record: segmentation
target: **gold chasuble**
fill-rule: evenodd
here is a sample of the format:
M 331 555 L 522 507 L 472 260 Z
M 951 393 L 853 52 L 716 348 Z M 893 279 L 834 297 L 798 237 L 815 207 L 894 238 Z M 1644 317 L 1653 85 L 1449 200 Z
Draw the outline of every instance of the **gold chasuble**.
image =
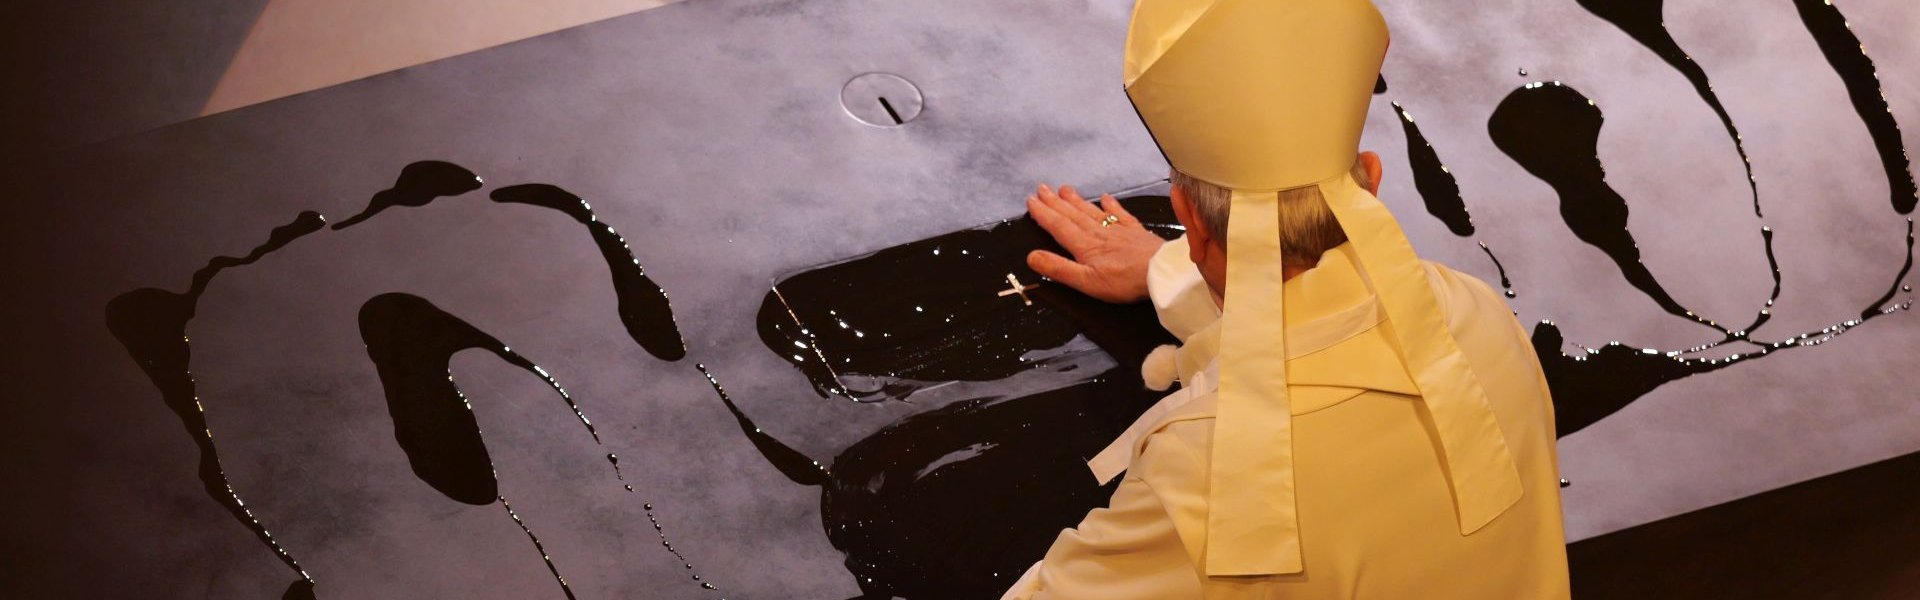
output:
M 1368 0 L 1138 0 L 1126 47 L 1126 92 L 1170 164 L 1183 173 L 1232 190 L 1224 311 L 1215 305 L 1180 239 L 1163 246 L 1150 267 L 1149 287 L 1162 321 L 1184 344 L 1149 358 L 1143 373 L 1171 373 L 1181 385 L 1089 464 L 1101 482 L 1127 473 L 1109 504 L 1059 536 L 1047 554 L 1007 594 L 1007 598 L 1566 598 L 1568 589 L 1551 400 L 1527 336 L 1499 294 L 1474 278 L 1418 258 L 1387 207 L 1349 176 L 1388 37 L 1384 19 Z M 1350 241 L 1326 252 L 1314 269 L 1284 281 L 1279 233 L 1278 191 L 1316 185 Z

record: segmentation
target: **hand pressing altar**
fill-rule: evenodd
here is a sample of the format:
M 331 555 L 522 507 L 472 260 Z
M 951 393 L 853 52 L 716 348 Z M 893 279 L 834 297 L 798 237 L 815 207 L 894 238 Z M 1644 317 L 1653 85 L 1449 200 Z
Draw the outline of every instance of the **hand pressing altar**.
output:
M 1149 231 L 1111 195 L 1102 195 L 1098 207 L 1082 198 L 1072 186 L 1062 186 L 1057 194 L 1048 185 L 1042 184 L 1026 199 L 1030 215 L 1071 254 L 1072 259 L 1046 250 L 1032 251 L 1027 258 L 1028 265 L 1037 273 L 1095 298 L 1114 303 L 1130 303 L 1144 300 L 1148 296 L 1147 277 L 1149 261 L 1165 241 Z

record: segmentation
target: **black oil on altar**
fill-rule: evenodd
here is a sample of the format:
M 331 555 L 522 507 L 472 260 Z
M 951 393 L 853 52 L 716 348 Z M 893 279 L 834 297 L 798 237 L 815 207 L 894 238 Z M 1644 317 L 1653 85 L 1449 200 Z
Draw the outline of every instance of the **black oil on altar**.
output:
M 1030 218 L 1024 216 L 980 228 L 957 231 L 784 277 L 764 299 L 758 319 L 762 342 L 806 374 L 816 396 L 846 400 L 916 402 L 916 394 L 942 388 L 965 388 L 961 398 L 899 420 L 841 451 L 829 464 L 800 456 L 750 421 L 714 381 L 714 387 L 756 447 L 796 484 L 822 487 L 822 526 L 867 598 L 992 598 L 1006 589 L 1051 543 L 1058 531 L 1105 504 L 1113 488 L 1098 484 L 1084 464 L 1161 395 L 1143 387 L 1137 365 L 1154 346 L 1172 342 L 1147 304 L 1111 305 L 1042 278 L 1027 268 L 1024 257 L 1036 247 L 1062 251 Z M 1148 196 L 1120 200 L 1152 230 L 1168 239 L 1181 233 L 1165 197 Z
M 499 491 L 499 484 L 469 398 L 461 392 L 449 366 L 452 355 L 466 349 L 482 349 L 545 381 L 598 445 L 602 443 L 598 431 L 576 401 L 550 373 L 491 335 L 415 295 L 395 292 L 376 295 L 360 307 L 361 336 L 381 381 L 397 441 L 417 477 L 449 498 L 472 506 L 499 503 L 514 523 L 524 532 L 567 598 L 575 597 L 553 558 L 531 527 Z M 207 493 L 254 533 L 278 558 L 300 576 L 282 594 L 286 600 L 315 599 L 317 583 L 240 498 L 224 471 L 190 367 L 191 347 L 185 329 L 196 314 L 199 297 L 222 270 L 249 266 L 301 237 L 328 230 L 323 215 L 305 210 L 289 224 L 273 229 L 267 241 L 242 257 L 216 257 L 195 274 L 185 294 L 147 287 L 116 296 L 105 308 L 107 327 L 158 389 L 163 402 L 182 420 L 200 450 L 199 476 Z M 634 341 L 660 359 L 677 360 L 686 352 L 664 292 L 650 280 L 619 234 L 596 218 L 585 201 L 549 184 L 528 184 L 495 190 L 496 202 L 528 204 L 558 211 L 584 224 L 606 260 L 619 303 L 619 316 Z M 436 200 L 480 189 L 483 180 L 465 168 L 448 162 L 428 160 L 407 164 L 392 186 L 375 193 L 364 210 L 330 229 L 340 230 L 368 220 L 393 207 L 423 207 Z M 642 504 L 662 547 L 679 561 L 698 588 L 714 592 L 716 585 L 704 580 L 668 538 L 652 504 Z M 616 479 L 629 494 L 637 490 L 620 475 L 617 454 L 606 453 Z
M 1096 484 L 1084 463 L 1160 396 L 1142 387 L 1136 365 L 1153 346 L 1171 341 L 1147 305 L 1115 306 L 1087 298 L 1028 270 L 1023 257 L 1034 248 L 1060 249 L 1030 219 L 1018 218 L 938 236 L 784 276 L 770 286 L 752 324 L 766 348 L 789 362 L 808 381 L 782 393 L 842 410 L 863 410 L 854 403 L 903 402 L 923 407 L 827 457 L 801 454 L 740 407 L 721 384 L 727 365 L 710 359 L 683 372 L 705 380 L 743 436 L 722 442 L 749 445 L 793 485 L 821 489 L 821 530 L 866 598 L 994 598 L 1045 550 L 1060 530 L 1106 502 L 1113 488 Z M 1605 119 L 1594 101 L 1564 83 L 1541 81 L 1515 90 L 1493 110 L 1486 133 L 1504 154 L 1554 187 L 1567 234 L 1612 257 L 1622 276 L 1677 321 L 1710 328 L 1720 340 L 1680 351 L 1611 344 L 1570 354 L 1560 330 L 1551 320 L 1535 325 L 1532 340 L 1554 395 L 1561 436 L 1599 421 L 1668 382 L 1786 351 L 1821 344 L 1869 321 L 1910 307 L 1913 224 L 1888 222 L 1885 234 L 1906 233 L 1907 253 L 1886 293 L 1826 328 L 1764 340 L 1756 338 L 1782 285 L 1770 227 L 1760 226 L 1775 286 L 1750 326 L 1724 326 L 1675 300 L 1643 262 L 1627 222 L 1628 200 L 1608 186 L 1595 143 Z M 564 595 L 573 596 L 556 556 L 534 534 L 539 515 L 526 519 L 506 503 L 474 411 L 510 399 L 466 397 L 447 364 L 456 351 L 479 349 L 547 382 L 553 396 L 520 400 L 567 408 L 597 444 L 601 433 L 552 374 L 480 327 L 415 295 L 395 290 L 364 301 L 359 326 L 394 425 L 394 455 L 403 455 L 422 484 L 463 505 L 500 506 L 530 540 Z M 243 504 L 221 465 L 204 410 L 220 410 L 229 400 L 196 395 L 186 332 L 201 293 L 223 268 L 249 267 L 297 238 L 348 230 L 389 210 L 419 207 L 481 188 L 480 178 L 458 164 L 423 160 L 406 166 L 390 188 L 373 194 L 364 210 L 330 228 L 318 212 L 303 212 L 246 255 L 209 260 L 184 294 L 148 287 L 123 294 L 104 307 L 107 325 L 193 439 L 204 490 L 299 576 L 284 592 L 288 598 L 314 598 L 316 582 L 287 549 L 299 540 L 277 540 L 261 522 L 274 508 Z M 617 318 L 635 343 L 659 361 L 679 361 L 690 354 L 664 290 L 646 273 L 622 236 L 581 197 L 552 184 L 532 183 L 493 189 L 489 199 L 580 224 L 601 255 L 618 301 Z M 1894 213 L 1911 213 L 1915 195 L 1905 150 L 1870 61 L 1836 9 L 1820 0 L 1793 0 L 1803 23 L 1842 80 L 1886 170 Z M 1721 122 L 1731 147 L 1745 162 L 1756 216 L 1762 195 L 1735 122 L 1698 66 L 1664 29 L 1660 0 L 1576 0 L 1678 69 Z M 1467 194 L 1442 159 L 1442 150 L 1461 140 L 1429 140 L 1396 101 L 1415 184 L 1429 214 L 1460 238 L 1477 234 Z M 701 593 L 717 592 L 670 539 L 652 504 L 642 504 L 658 542 Z M 1180 234 L 1163 197 L 1124 198 L 1123 202 L 1164 238 Z M 638 493 L 619 468 L 648 453 L 600 448 L 619 486 Z M 1686 356 L 1730 342 L 1752 343 L 1759 350 L 1712 360 Z M 1512 298 L 1506 266 L 1482 243 Z M 1383 77 L 1374 93 L 1389 92 Z

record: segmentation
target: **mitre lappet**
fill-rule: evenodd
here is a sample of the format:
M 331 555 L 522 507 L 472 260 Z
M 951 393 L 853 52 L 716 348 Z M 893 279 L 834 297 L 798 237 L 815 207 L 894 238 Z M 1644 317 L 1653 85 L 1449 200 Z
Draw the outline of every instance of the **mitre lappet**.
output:
M 1454 337 L 1419 259 L 1393 216 L 1379 200 L 1350 177 L 1372 92 L 1389 43 L 1386 24 L 1368 0 L 1139 0 L 1129 32 L 1125 60 L 1125 92 L 1170 165 L 1189 176 L 1232 190 L 1228 230 L 1226 287 L 1218 339 L 1217 414 L 1212 450 L 1203 572 L 1210 577 L 1285 574 L 1303 571 L 1293 466 L 1278 195 L 1279 191 L 1316 185 L 1346 234 L 1396 338 L 1409 375 L 1420 391 L 1444 460 L 1462 535 L 1487 525 L 1522 497 L 1520 475 L 1484 390 Z

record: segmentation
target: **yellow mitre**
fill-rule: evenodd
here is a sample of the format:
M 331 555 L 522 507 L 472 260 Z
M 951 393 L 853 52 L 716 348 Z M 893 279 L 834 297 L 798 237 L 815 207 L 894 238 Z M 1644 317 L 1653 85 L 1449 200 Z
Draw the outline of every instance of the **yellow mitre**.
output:
M 1350 178 L 1373 88 L 1389 42 L 1384 18 L 1368 0 L 1138 0 L 1130 28 L 1125 62 L 1127 95 L 1170 164 L 1185 174 L 1233 190 L 1227 238 L 1227 292 L 1221 324 L 1219 386 L 1211 465 L 1204 571 L 1209 577 L 1299 573 L 1303 568 L 1295 500 L 1282 295 L 1283 272 L 1278 220 L 1278 190 L 1317 185 L 1348 237 L 1397 337 L 1410 375 L 1421 391 L 1442 449 L 1463 535 L 1475 532 L 1521 498 L 1519 473 L 1481 386 L 1451 332 L 1417 255 L 1384 204 Z

